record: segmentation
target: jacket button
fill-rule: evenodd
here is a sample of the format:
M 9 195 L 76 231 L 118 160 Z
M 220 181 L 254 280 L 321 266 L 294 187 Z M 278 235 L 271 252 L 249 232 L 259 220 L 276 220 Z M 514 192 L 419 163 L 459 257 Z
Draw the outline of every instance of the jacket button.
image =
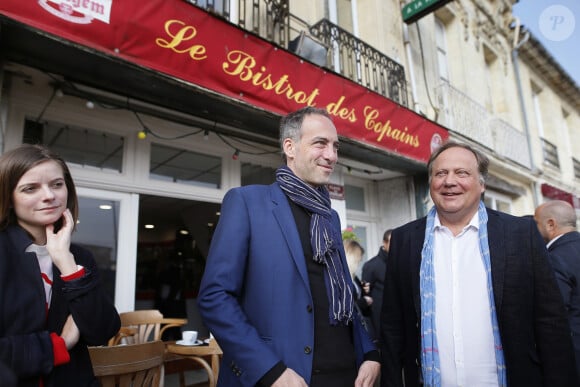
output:
M 312 305 L 307 305 L 307 311 L 308 313 L 312 313 L 313 310 Z
M 304 346 L 304 350 L 305 354 L 309 354 L 313 351 L 312 350 L 310 346 L 306 346 L 305 348 Z

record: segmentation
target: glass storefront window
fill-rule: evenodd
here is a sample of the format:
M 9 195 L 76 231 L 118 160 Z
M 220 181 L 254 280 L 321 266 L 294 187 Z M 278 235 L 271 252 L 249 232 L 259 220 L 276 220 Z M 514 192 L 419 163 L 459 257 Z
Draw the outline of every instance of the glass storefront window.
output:
M 221 186 L 222 164 L 222 158 L 156 144 L 151 144 L 150 175 L 152 179 L 205 187 L 219 189 Z
M 76 164 L 85 167 L 93 167 L 103 170 L 122 172 L 122 165 L 124 145 L 124 137 L 92 129 L 84 128 L 52 121 L 37 122 L 29 119 L 25 123 L 23 135 L 23 142 L 33 144 L 45 144 L 60 155 L 68 163 Z
M 345 185 L 345 192 L 346 208 L 349 210 L 353 210 L 358 211 L 365 212 L 366 208 L 365 203 L 365 195 L 364 188 L 356 186 L 349 185 Z
M 113 200 L 91 198 L 79 196 L 79 219 L 75 231 L 72 235 L 72 242 L 81 245 L 92 253 L 98 266 L 102 285 L 105 291 L 112 301 L 115 299 L 115 283 L 117 259 L 117 233 L 119 226 L 119 212 L 120 202 Z
M 260 165 L 249 163 L 242 163 L 241 168 L 241 184 L 242 186 L 254 184 L 261 184 L 268 185 L 273 183 L 275 179 L 276 168 L 272 168 Z

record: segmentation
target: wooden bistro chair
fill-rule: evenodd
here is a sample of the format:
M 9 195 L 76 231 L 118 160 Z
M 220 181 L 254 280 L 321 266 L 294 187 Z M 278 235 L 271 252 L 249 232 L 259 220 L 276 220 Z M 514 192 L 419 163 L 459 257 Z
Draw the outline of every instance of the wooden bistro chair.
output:
M 120 313 L 121 329 L 114 338 L 110 340 L 109 345 L 116 345 L 121 343 L 132 344 L 143 343 L 156 340 L 162 340 L 163 333 L 169 328 L 180 327 L 187 323 L 187 319 L 177 318 L 165 318 L 161 312 L 152 308 L 151 310 L 142 310 Z
M 153 341 L 147 343 L 126 345 L 93 347 L 89 347 L 89 352 L 95 376 L 99 379 L 102 387 L 159 387 L 162 379 L 162 370 L 164 362 L 165 346 L 163 342 L 159 341 Z

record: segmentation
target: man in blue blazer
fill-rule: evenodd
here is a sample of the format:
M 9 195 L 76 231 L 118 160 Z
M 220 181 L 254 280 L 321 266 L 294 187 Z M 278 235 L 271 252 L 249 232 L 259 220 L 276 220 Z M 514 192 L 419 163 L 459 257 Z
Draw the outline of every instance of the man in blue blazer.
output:
M 325 110 L 307 107 L 283 117 L 280 127 L 281 146 L 287 165 L 277 170 L 275 183 L 269 186 L 251 185 L 230 190 L 223 199 L 220 220 L 213 237 L 198 299 L 199 308 L 205 323 L 216 338 L 224 353 L 218 381 L 219 386 L 372 386 L 381 370 L 378 353 L 353 306 L 353 290 L 342 243 L 338 215 L 330 206 L 329 194 L 325 187 L 337 162 L 338 138 L 335 126 Z
M 567 201 L 555 200 L 544 203 L 537 208 L 534 215 L 539 230 L 547 245 L 551 261 L 567 312 L 571 330 L 576 359 L 576 369 L 580 380 L 580 247 L 580 233 L 576 231 L 577 216 L 574 208 Z
M 534 387 L 577 386 L 572 345 L 564 308 L 544 244 L 532 219 L 512 216 L 485 208 L 482 201 L 489 162 L 485 155 L 465 144 L 448 142 L 433 153 L 428 164 L 430 193 L 434 206 L 427 216 L 396 229 L 392 232 L 381 320 L 383 344 L 382 359 L 383 363 L 382 386 L 484 386 Z

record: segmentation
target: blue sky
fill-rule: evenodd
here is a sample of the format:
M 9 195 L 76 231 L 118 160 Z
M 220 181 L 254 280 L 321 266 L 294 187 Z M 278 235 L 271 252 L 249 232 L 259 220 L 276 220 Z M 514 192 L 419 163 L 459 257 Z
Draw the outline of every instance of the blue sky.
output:
M 575 80 L 576 84 L 580 87 L 580 0 L 521 0 L 513 7 L 513 14 L 518 17 L 523 25 L 532 32 L 535 38 L 539 40 L 570 76 Z

